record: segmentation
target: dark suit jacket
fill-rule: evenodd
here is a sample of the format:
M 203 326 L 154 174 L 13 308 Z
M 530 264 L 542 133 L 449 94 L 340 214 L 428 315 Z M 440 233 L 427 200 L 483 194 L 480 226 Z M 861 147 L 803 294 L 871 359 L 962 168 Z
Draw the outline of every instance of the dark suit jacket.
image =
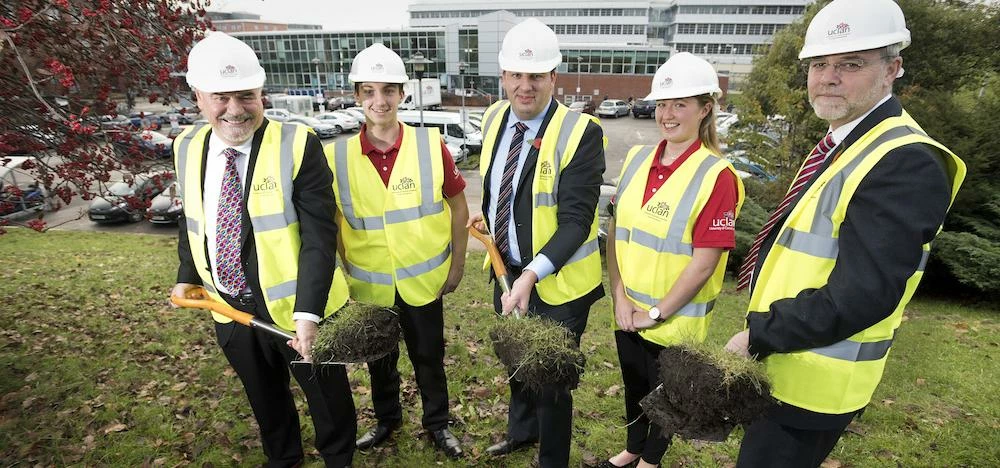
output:
M 305 151 L 299 171 L 293 182 L 292 202 L 298 215 L 301 243 L 298 261 L 299 271 L 294 311 L 313 313 L 319 317 L 323 316 L 333 276 L 337 229 L 333 219 L 335 201 L 332 186 L 332 173 L 327 163 L 320 140 L 314 134 L 310 134 L 305 145 Z M 259 314 L 267 309 L 263 301 L 257 268 L 257 255 L 250 216 L 245 208 L 249 191 L 246 187 L 252 179 L 265 128 L 269 122 L 266 118 L 254 134 L 249 159 L 244 191 L 244 208 L 242 218 L 242 248 L 241 257 L 248 284 L 256 299 L 258 315 L 271 322 L 269 314 Z M 203 284 L 197 272 L 189 245 L 185 220 L 183 216 L 178 219 L 179 233 L 178 253 L 180 261 L 176 282 Z M 204 184 L 204 173 L 208 148 L 207 139 L 203 151 L 200 183 Z
M 599 125 L 589 121 L 574 157 L 560 175 L 558 186 L 557 230 L 540 251 L 552 262 L 556 273 L 587 239 L 596 211 L 605 164 L 603 140 L 603 131 Z M 532 230 L 532 191 L 531 187 L 539 150 L 532 145 L 527 154 L 514 197 L 513 220 L 515 224 L 522 266 L 526 265 L 533 259 Z M 484 178 L 482 209 L 484 216 L 489 216 L 490 186 L 491 172 L 498 165 L 492 163 Z M 543 138 L 558 104 L 553 100 L 535 138 Z M 506 129 L 510 111 L 509 107 L 501 119 L 501 133 L 496 136 L 497 143 Z M 498 145 L 494 145 L 492 161 L 496 161 Z
M 796 297 L 774 301 L 767 313 L 750 313 L 747 319 L 750 336 L 750 352 L 761 358 L 776 352 L 787 352 L 824 346 L 841 341 L 877 323 L 890 315 L 902 297 L 906 282 L 920 264 L 923 244 L 932 240 L 945 217 L 950 203 L 951 183 L 938 149 L 922 144 L 911 144 L 892 150 L 882 158 L 864 178 L 850 202 L 845 219 L 840 229 L 838 259 L 826 285 L 818 289 L 804 289 Z M 902 114 L 901 103 L 894 96 L 867 116 L 834 151 L 839 154 L 884 119 Z M 839 424 L 822 415 L 782 404 L 783 422 L 797 427 L 823 429 Z M 774 242 L 779 230 L 775 228 L 763 242 L 754 278 Z M 828 170 L 832 157 L 824 163 L 821 171 Z M 800 199 L 812 182 L 799 193 Z

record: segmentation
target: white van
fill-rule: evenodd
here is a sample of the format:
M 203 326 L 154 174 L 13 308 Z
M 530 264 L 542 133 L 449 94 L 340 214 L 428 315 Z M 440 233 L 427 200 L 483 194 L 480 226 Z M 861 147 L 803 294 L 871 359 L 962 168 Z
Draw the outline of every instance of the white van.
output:
M 468 122 L 462 122 L 460 114 L 456 112 L 432 111 L 423 111 L 423 122 L 425 127 L 435 127 L 439 129 L 446 142 L 452 144 L 460 146 L 464 144 L 472 155 L 480 152 L 482 146 L 482 133 Z M 398 120 L 414 127 L 421 127 L 420 111 L 407 111 L 401 110 L 397 112 Z

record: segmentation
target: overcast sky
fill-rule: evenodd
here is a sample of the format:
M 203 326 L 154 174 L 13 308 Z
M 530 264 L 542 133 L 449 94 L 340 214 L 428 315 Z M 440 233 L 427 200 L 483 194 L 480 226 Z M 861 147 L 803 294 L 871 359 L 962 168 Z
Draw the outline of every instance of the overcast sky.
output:
M 346 31 L 351 30 L 400 29 L 408 23 L 407 7 L 411 0 L 215 0 L 209 10 L 213 11 L 244 11 L 261 15 L 262 20 L 291 23 L 318 24 L 325 29 Z

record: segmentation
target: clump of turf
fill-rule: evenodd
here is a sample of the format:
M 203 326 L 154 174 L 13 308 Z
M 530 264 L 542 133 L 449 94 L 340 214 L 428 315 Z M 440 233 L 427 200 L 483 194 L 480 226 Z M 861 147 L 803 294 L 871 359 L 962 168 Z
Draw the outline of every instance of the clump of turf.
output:
M 397 349 L 400 331 L 398 314 L 392 309 L 379 306 L 352 302 L 342 308 L 320 324 L 311 349 L 313 362 L 320 363 L 357 363 L 370 362 L 382 357 Z
M 682 438 L 715 441 L 724 441 L 737 424 L 746 424 L 757 418 L 774 403 L 763 364 L 704 344 L 690 345 L 667 346 L 658 357 L 662 384 L 639 402 L 648 417 L 663 429 L 665 435 L 676 434 Z
M 585 356 L 578 348 L 571 332 L 550 319 L 537 316 L 527 316 L 515 319 L 500 319 L 489 332 L 494 351 L 512 378 L 524 383 L 527 388 L 536 392 L 547 386 L 575 388 L 579 383 L 580 374 L 584 371 Z

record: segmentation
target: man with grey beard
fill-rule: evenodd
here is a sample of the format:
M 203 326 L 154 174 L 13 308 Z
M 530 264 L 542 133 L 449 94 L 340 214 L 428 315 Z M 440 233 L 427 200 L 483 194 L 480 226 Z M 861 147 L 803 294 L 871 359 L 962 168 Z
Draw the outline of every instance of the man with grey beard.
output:
M 321 370 L 309 365 L 288 365 L 299 356 L 308 363 L 318 322 L 344 305 L 349 295 L 344 277 L 335 267 L 337 229 L 333 221 L 334 203 L 331 174 L 319 139 L 306 126 L 269 121 L 263 118 L 262 87 L 266 77 L 251 47 L 223 33 L 214 32 L 194 46 L 189 55 L 187 78 L 210 125 L 197 125 L 178 136 L 174 144 L 175 163 L 185 212 L 179 221 L 179 269 L 172 295 L 193 298 L 204 294 L 296 336 L 289 341 L 216 315 L 215 330 L 219 345 L 242 382 L 260 429 L 263 450 L 269 467 L 301 466 L 304 460 L 298 413 L 289 386 L 291 372 L 304 391 L 316 432 L 315 445 L 328 468 L 351 465 L 356 435 L 356 414 L 344 366 L 326 364 Z

